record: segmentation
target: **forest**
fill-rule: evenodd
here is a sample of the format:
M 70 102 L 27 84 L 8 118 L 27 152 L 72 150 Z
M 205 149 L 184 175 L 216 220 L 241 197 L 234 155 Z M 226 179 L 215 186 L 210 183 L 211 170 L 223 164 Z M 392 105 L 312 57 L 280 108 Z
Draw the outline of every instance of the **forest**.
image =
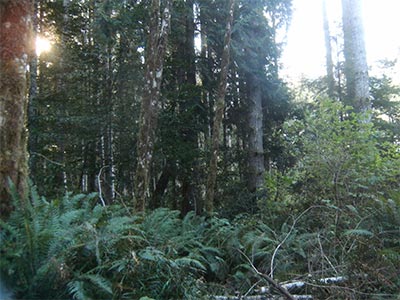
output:
M 291 0 L 0 0 L 0 299 L 64 299 L 69 300 L 128 299 L 149 300 L 178 299 L 251 300 L 262 299 L 400 299 L 400 86 L 389 75 L 369 76 L 360 10 L 363 0 L 342 0 L 342 35 L 331 36 L 326 10 L 320 12 L 324 17 L 326 74 L 317 79 L 304 79 L 293 87 L 281 77 L 281 57 L 285 44 L 279 37 L 289 28 L 293 9 Z M 52 41 L 47 51 L 35 49 L 38 39 Z M 400 61 L 385 61 L 388 70 Z

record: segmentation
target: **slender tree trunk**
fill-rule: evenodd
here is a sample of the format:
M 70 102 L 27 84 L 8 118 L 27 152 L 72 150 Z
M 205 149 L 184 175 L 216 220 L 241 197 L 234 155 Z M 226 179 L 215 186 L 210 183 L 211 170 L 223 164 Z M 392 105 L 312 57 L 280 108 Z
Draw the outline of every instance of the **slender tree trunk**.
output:
M 211 139 L 211 156 L 207 181 L 206 192 L 205 207 L 207 214 L 211 214 L 213 212 L 214 204 L 214 198 L 216 183 L 220 136 L 223 116 L 224 115 L 225 99 L 227 84 L 230 55 L 230 47 L 232 28 L 235 0 L 229 0 L 229 13 L 224 40 L 224 46 L 221 63 L 221 70 L 216 105 L 216 109 L 214 117 L 213 128 Z
M 200 52 L 201 61 L 205 66 L 209 66 L 208 46 L 207 29 L 207 25 L 206 4 L 199 2 L 197 7 L 199 11 L 198 29 L 200 30 L 201 47 Z M 200 76 L 202 85 L 201 98 L 202 105 L 205 107 L 211 107 L 210 102 L 211 102 L 210 97 L 209 78 L 207 75 L 206 67 L 202 67 L 204 68 L 200 68 Z M 197 215 L 202 215 L 204 208 L 204 196 L 199 196 L 205 194 L 205 186 L 203 183 L 201 193 L 199 190 L 199 195 L 196 200 L 195 207 L 195 211 Z M 211 129 L 211 121 L 205 123 L 203 129 L 204 136 L 202 137 L 204 141 L 208 141 L 210 137 Z M 202 167 L 205 169 L 207 165 L 207 162 L 203 162 Z M 203 143 L 203 149 L 204 151 L 207 143 Z
M 332 56 L 332 50 L 329 23 L 328 14 L 327 16 L 326 0 L 323 0 L 323 25 L 325 42 L 326 56 L 326 70 L 328 90 L 328 96 L 332 99 L 336 98 L 335 97 L 335 89 L 334 68 Z
M 38 56 L 36 51 L 32 51 L 31 58 L 29 63 L 30 81 L 29 90 L 28 113 L 28 127 L 30 132 L 36 127 L 37 123 L 37 114 L 36 101 L 37 93 L 38 85 L 37 87 L 38 65 Z M 38 14 L 38 1 L 34 0 L 33 3 L 32 28 L 32 38 L 33 42 L 36 42 L 37 35 L 39 31 Z M 28 150 L 31 154 L 37 152 L 37 144 L 38 140 L 37 135 L 30 134 L 28 142 Z M 29 162 L 30 176 L 32 181 L 34 182 L 34 176 L 36 173 L 36 155 L 31 155 L 29 158 Z
M 104 64 L 104 105 L 107 109 L 106 113 L 107 119 L 104 125 L 103 134 L 103 138 L 102 136 L 104 142 L 102 151 L 103 157 L 103 167 L 106 167 L 104 171 L 104 184 L 103 189 L 105 198 L 107 203 L 111 203 L 114 202 L 115 196 L 115 182 L 114 177 L 115 171 L 114 158 L 113 119 L 114 121 L 113 89 L 113 69 L 111 57 L 112 57 L 111 50 L 111 45 L 107 46 L 106 56 Z
M 146 47 L 146 55 L 145 88 L 142 100 L 137 149 L 138 160 L 135 177 L 136 202 L 135 204 L 137 211 L 145 211 L 146 202 L 150 197 L 150 169 L 153 155 L 155 140 L 155 132 L 157 127 L 158 111 L 164 61 L 166 51 L 170 20 L 170 0 L 165 0 L 165 6 L 162 17 L 160 18 L 160 0 L 152 0 L 151 5 L 151 12 L 150 25 L 148 37 L 148 43 Z
M 58 175 L 59 180 L 63 187 L 63 191 L 65 194 L 68 190 L 68 178 L 66 166 L 67 166 L 66 162 L 65 151 L 65 143 L 68 139 L 67 134 L 69 133 L 65 133 L 65 135 L 60 135 L 56 137 L 57 143 L 59 147 L 58 155 L 57 160 L 62 162 L 62 167 L 61 171 Z M 65 33 L 67 30 L 67 25 L 69 21 L 69 10 L 70 0 L 63 0 L 63 33 L 61 37 L 61 48 L 63 52 L 63 55 L 65 55 L 67 36 Z M 59 60 L 59 64 L 61 72 L 59 73 L 57 83 L 57 92 L 63 93 L 66 91 L 63 72 L 65 67 L 64 59 L 62 55 Z M 66 110 L 64 101 L 63 103 L 62 101 L 60 111 L 64 111 Z
M 27 73 L 28 58 L 33 48 L 32 39 L 32 1 L 26 0 L 8 0 L 4 1 L 0 1 L 0 197 L 1 201 L 0 208 L 0 219 L 7 219 L 13 208 L 10 194 L 8 181 L 10 180 L 15 184 L 17 191 L 23 200 L 25 199 L 27 192 L 28 162 L 27 143 L 27 131 L 26 126 L 28 94 L 27 87 Z
M 249 134 L 248 138 L 249 168 L 249 172 L 248 185 L 249 191 L 254 192 L 263 187 L 264 183 L 264 175 L 265 171 L 264 158 L 263 135 L 263 119 L 262 96 L 261 84 L 255 74 L 249 73 L 246 76 L 246 81 L 248 100 L 248 118 Z
M 366 112 L 371 109 L 371 103 L 369 91 L 369 85 L 368 68 L 366 56 L 361 8 L 362 8 L 361 1 L 363 0 L 342 0 L 343 18 L 344 47 L 345 65 L 345 71 L 347 94 L 347 99 L 357 112 Z

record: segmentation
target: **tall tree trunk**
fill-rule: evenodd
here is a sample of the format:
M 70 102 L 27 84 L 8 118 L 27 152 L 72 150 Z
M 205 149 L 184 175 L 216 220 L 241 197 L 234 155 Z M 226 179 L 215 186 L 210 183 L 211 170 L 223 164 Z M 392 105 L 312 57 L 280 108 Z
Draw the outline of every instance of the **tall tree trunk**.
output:
M 216 103 L 216 109 L 214 117 L 213 128 L 211 139 L 211 156 L 207 181 L 206 192 L 205 207 L 207 214 L 211 214 L 213 212 L 214 204 L 214 198 L 217 174 L 217 164 L 218 160 L 220 136 L 224 111 L 226 90 L 227 86 L 228 72 L 230 57 L 230 47 L 232 28 L 235 0 L 229 0 L 229 13 L 224 40 L 224 46 L 221 63 L 221 70 Z
M 12 0 L 0 1 L 0 112 L 0 197 L 1 201 L 0 208 L 0 219 L 7 219 L 12 209 L 12 201 L 9 192 L 9 187 L 8 180 L 11 180 L 15 185 L 18 193 L 24 199 L 27 193 L 28 162 L 26 118 L 27 116 L 27 84 L 26 75 L 29 55 L 32 50 L 32 1 L 26 0 L 16 1 Z
M 332 56 L 332 51 L 331 40 L 328 14 L 327 16 L 326 0 L 323 0 L 323 25 L 325 42 L 326 56 L 326 70 L 328 90 L 328 96 L 333 99 L 335 98 L 335 89 L 334 68 Z
M 137 150 L 138 160 L 135 178 L 136 201 L 135 206 L 138 211 L 145 211 L 146 202 L 150 197 L 150 169 L 153 155 L 155 140 L 155 132 L 157 127 L 158 111 L 164 61 L 166 51 L 170 20 L 170 0 L 165 0 L 165 6 L 162 17 L 160 18 L 160 0 L 152 0 L 151 5 L 151 14 L 148 38 L 148 43 L 146 47 L 146 55 L 145 88 L 141 105 L 140 125 L 137 146 Z
M 197 28 L 200 32 L 201 46 L 200 52 L 200 56 L 201 64 L 205 66 L 200 68 L 199 73 L 201 80 L 202 89 L 201 92 L 201 102 L 204 107 L 211 108 L 211 103 L 210 82 L 207 70 L 211 69 L 209 57 L 209 51 L 207 31 L 208 18 L 207 17 L 207 4 L 205 3 L 199 2 L 197 8 L 199 12 L 198 22 L 197 23 Z M 205 195 L 204 191 L 205 185 L 202 185 L 202 190 L 203 191 L 199 192 L 199 197 L 197 197 L 195 205 L 195 211 L 197 215 L 202 215 L 204 208 L 204 197 L 200 195 Z M 210 121 L 205 123 L 203 126 L 203 134 L 202 139 L 209 142 L 210 138 L 212 122 L 210 117 Z M 207 167 L 207 162 L 203 162 L 202 165 L 203 169 Z M 203 149 L 204 151 L 207 143 L 203 143 Z M 210 116 L 213 114 L 209 114 Z
M 367 112 L 371 107 L 371 103 L 369 91 L 369 85 L 368 68 L 366 56 L 361 8 L 361 0 L 342 0 L 343 18 L 344 47 L 345 65 L 345 71 L 347 94 L 347 99 L 357 112 Z
M 264 183 L 264 175 L 265 171 L 264 160 L 263 133 L 263 119 L 262 96 L 261 84 L 256 75 L 252 73 L 246 74 L 246 79 L 248 102 L 248 119 L 249 133 L 248 140 L 249 170 L 248 187 L 249 191 L 254 192 L 263 187 Z
M 182 128 L 180 134 L 184 139 L 182 140 L 188 152 L 197 152 L 198 148 L 198 131 L 195 127 L 197 122 L 196 107 L 200 100 L 200 95 L 198 95 L 196 87 L 196 69 L 194 40 L 195 38 L 195 26 L 193 0 L 187 0 L 183 9 L 183 16 L 175 21 L 184 24 L 185 35 L 180 40 L 175 59 L 181 62 L 178 71 L 177 81 L 180 94 L 184 95 L 182 101 L 178 106 L 180 111 L 179 113 L 186 121 L 190 114 L 190 120 L 184 123 L 187 125 Z M 196 178 L 199 172 L 198 167 L 198 157 L 194 155 L 189 155 L 184 158 L 178 171 L 179 177 L 182 182 L 181 189 L 181 214 L 184 215 L 195 208 L 198 197 L 197 187 L 198 181 Z M 177 28 L 182 25 L 176 24 Z
M 115 172 L 114 155 L 114 142 L 113 123 L 114 119 L 113 90 L 113 72 L 111 44 L 107 46 L 106 57 L 104 63 L 104 100 L 104 105 L 107 109 L 106 114 L 106 121 L 104 125 L 103 134 L 102 138 L 104 142 L 102 152 L 103 167 L 106 167 L 104 171 L 104 184 L 103 189 L 105 198 L 107 203 L 111 203 L 114 202 L 115 196 L 115 181 L 114 176 Z
M 36 51 L 32 51 L 31 58 L 29 63 L 30 79 L 29 93 L 28 110 L 28 128 L 31 133 L 31 129 L 35 128 L 37 124 L 37 112 L 36 103 L 37 91 L 38 61 L 38 56 Z M 32 30 L 32 38 L 33 42 L 36 42 L 38 31 L 39 33 L 38 13 L 38 9 L 39 9 L 37 0 L 33 0 Z M 29 153 L 31 154 L 37 152 L 37 135 L 29 135 L 28 145 Z M 29 167 L 32 181 L 34 182 L 33 176 L 36 174 L 36 155 L 31 155 L 29 158 Z
M 66 89 L 65 87 L 64 74 L 65 66 L 64 57 L 66 50 L 66 42 L 69 36 L 66 34 L 69 20 L 69 12 L 70 0 L 63 0 L 63 33 L 61 37 L 61 48 L 63 53 L 59 60 L 59 64 L 61 72 L 59 73 L 57 83 L 57 92 L 61 93 L 65 93 Z M 68 179 L 66 167 L 65 147 L 65 143 L 68 139 L 68 132 L 63 135 L 58 135 L 56 138 L 56 142 L 59 148 L 57 159 L 58 161 L 62 162 L 61 171 L 58 175 L 59 181 L 62 185 L 64 194 L 68 191 Z M 66 111 L 65 102 L 62 102 L 59 111 Z

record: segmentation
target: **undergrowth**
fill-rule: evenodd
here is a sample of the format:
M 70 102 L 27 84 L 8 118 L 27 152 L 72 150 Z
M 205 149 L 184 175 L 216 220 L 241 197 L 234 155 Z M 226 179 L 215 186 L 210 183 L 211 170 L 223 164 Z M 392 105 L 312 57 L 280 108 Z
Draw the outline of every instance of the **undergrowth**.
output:
M 82 195 L 66 194 L 63 198 L 49 201 L 38 195 L 35 188 L 31 188 L 29 201 L 21 201 L 15 196 L 15 210 L 7 223 L 1 221 L 1 260 L 0 267 L 3 281 L 12 289 L 16 299 L 138 299 L 146 297 L 153 299 L 209 299 L 209 295 L 224 294 L 251 294 L 256 292 L 257 286 L 268 285 L 256 273 L 253 267 L 279 281 L 301 279 L 313 284 L 309 289 L 325 298 L 342 293 L 345 300 L 349 293 L 362 300 L 361 295 L 393 295 L 399 290 L 400 248 L 398 237 L 400 225 L 400 205 L 393 201 L 381 202 L 367 209 L 358 209 L 354 207 L 338 208 L 329 203 L 314 207 L 293 216 L 288 211 L 286 220 L 279 226 L 269 227 L 263 216 L 241 215 L 232 220 L 215 217 L 201 217 L 190 213 L 181 219 L 179 212 L 161 208 L 146 214 L 134 214 L 119 205 L 99 206 L 96 194 Z M 339 275 L 349 276 L 352 280 L 334 289 L 315 287 L 315 279 Z

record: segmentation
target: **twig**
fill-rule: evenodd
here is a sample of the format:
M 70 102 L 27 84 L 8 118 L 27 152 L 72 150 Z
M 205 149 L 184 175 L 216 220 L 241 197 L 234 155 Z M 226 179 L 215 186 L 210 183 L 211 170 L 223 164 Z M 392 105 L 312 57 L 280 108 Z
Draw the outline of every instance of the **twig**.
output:
M 330 266 L 334 271 L 336 274 L 337 275 L 339 274 L 335 267 L 329 259 L 325 253 L 323 249 L 323 248 L 321 241 L 320 236 L 318 233 L 317 238 L 320 249 L 321 254 L 323 258 L 327 261 Z
M 254 283 L 250 288 L 243 296 L 243 297 L 247 297 L 254 288 L 255 287 L 261 282 L 259 281 L 255 283 Z
M 126 204 L 123 200 L 123 196 L 116 190 L 115 191 L 116 195 L 120 198 L 116 198 L 119 200 L 117 201 L 120 201 L 126 210 L 129 215 L 132 216 L 132 214 Z
M 260 276 L 264 279 L 281 293 L 286 299 L 291 300 L 295 300 L 295 298 L 289 292 L 273 279 L 269 276 L 259 271 L 254 265 L 244 252 L 239 249 L 238 250 L 246 259 L 250 265 L 256 273 L 256 274 Z
M 35 152 L 31 152 L 30 154 L 36 156 L 34 155 L 41 157 L 47 161 L 53 164 L 60 166 L 65 167 L 65 164 L 63 163 L 58 162 L 50 159 L 44 155 L 40 153 Z
M 303 211 L 296 219 L 294 219 L 293 223 L 289 231 L 285 237 L 279 244 L 275 249 L 272 256 L 271 261 L 271 267 L 270 276 L 273 280 L 273 273 L 275 268 L 274 265 L 274 261 L 278 251 L 286 241 L 289 237 L 294 229 L 296 224 L 299 219 L 311 210 L 315 208 L 327 208 L 329 209 L 330 207 L 318 205 L 313 205 L 315 206 L 312 206 Z
M 325 208 L 324 206 L 311 206 L 304 211 L 294 220 L 292 225 L 288 233 L 275 249 L 272 256 L 271 261 L 271 267 L 270 276 L 273 280 L 274 267 L 274 264 L 275 258 L 280 247 L 284 244 L 291 234 L 294 229 L 296 224 L 299 219 L 309 211 L 314 208 L 322 207 Z

